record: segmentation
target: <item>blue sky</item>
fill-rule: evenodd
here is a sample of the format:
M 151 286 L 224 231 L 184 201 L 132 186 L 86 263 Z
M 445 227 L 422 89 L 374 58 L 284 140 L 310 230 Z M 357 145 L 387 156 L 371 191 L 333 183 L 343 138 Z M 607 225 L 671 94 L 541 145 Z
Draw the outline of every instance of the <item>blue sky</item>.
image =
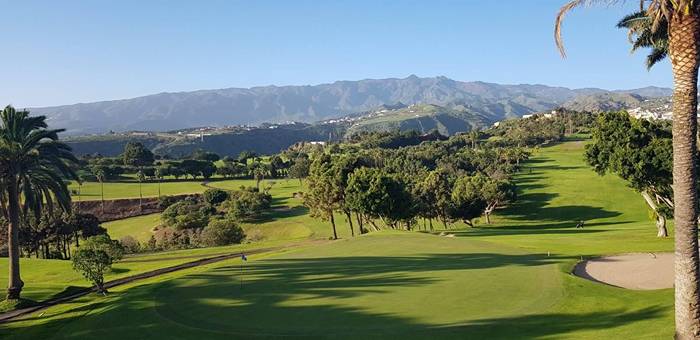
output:
M 0 85 L 0 102 L 22 107 L 53 105 L 132 97 L 161 92 L 266 85 L 303 85 L 370 78 L 442 75 L 462 81 L 478 80 L 510 84 L 533 83 L 571 87 L 597 87 L 613 89 L 671 85 L 670 65 L 666 61 L 648 73 L 643 64 L 643 52 L 631 56 L 625 32 L 613 27 L 621 16 L 634 10 L 637 2 L 629 1 L 622 7 L 598 7 L 578 9 L 567 18 L 564 32 L 569 58 L 563 61 L 557 54 L 552 38 L 555 13 L 565 0 L 450 1 L 446 0 L 402 1 L 362 0 L 344 1 L 251 0 L 247 1 L 38 1 L 0 1 L 5 23 L 0 31 L 3 52 L 0 58 L 0 73 L 5 80 Z

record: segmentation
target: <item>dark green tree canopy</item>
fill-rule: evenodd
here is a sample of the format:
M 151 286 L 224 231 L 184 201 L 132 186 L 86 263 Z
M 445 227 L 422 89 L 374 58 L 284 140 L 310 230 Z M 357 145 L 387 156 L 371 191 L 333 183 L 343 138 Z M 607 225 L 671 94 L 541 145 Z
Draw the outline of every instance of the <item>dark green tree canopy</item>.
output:
M 131 166 L 135 166 L 139 167 L 152 165 L 154 161 L 154 157 L 153 153 L 140 142 L 128 142 L 125 146 L 122 156 L 124 165 Z

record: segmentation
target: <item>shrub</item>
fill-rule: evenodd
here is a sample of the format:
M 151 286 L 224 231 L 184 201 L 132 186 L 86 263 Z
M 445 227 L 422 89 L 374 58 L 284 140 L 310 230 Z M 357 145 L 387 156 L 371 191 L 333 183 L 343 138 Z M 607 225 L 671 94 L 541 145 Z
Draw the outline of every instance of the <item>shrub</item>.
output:
M 209 221 L 209 216 L 212 212 L 212 209 L 201 204 L 191 199 L 187 199 L 173 204 L 164 210 L 161 216 L 161 220 L 166 226 L 178 229 L 184 229 L 203 228 Z
M 150 251 L 154 251 L 158 249 L 157 246 L 157 241 L 154 235 L 150 235 L 152 236 L 149 239 L 149 240 L 146 245 L 146 249 Z
M 154 248 L 162 250 L 195 248 L 203 245 L 201 238 L 201 228 L 195 229 L 188 229 L 180 230 L 172 228 L 162 228 L 157 230 L 154 236 L 154 240 L 155 244 Z
M 229 219 L 212 220 L 202 232 L 202 239 L 207 246 L 222 246 L 237 243 L 241 243 L 245 237 L 245 233 L 235 220 L 228 218 Z
M 204 192 L 203 197 L 205 202 L 213 206 L 217 205 L 225 201 L 229 196 L 227 192 L 223 190 L 219 189 L 208 189 Z
M 224 210 L 226 210 L 228 218 L 239 219 L 247 219 L 255 217 L 263 210 L 269 208 L 272 200 L 271 196 L 267 193 L 263 193 L 251 190 L 242 190 L 238 191 L 230 192 L 229 198 L 223 205 Z
M 180 200 L 180 198 L 173 196 L 162 196 L 158 198 L 158 207 L 161 209 L 165 209 L 169 207 Z
M 119 241 L 122 246 L 123 247 L 125 252 L 129 254 L 137 253 L 141 250 L 141 246 L 139 242 L 133 237 L 129 235 L 122 237 Z

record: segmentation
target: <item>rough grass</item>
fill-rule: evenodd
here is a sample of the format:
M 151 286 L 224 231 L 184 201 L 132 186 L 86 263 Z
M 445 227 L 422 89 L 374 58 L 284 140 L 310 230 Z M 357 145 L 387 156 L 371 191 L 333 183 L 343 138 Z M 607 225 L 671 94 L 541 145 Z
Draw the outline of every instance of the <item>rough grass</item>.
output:
M 582 143 L 571 142 L 541 149 L 518 179 L 521 189 L 519 204 L 498 213 L 494 224 L 449 231 L 458 237 L 406 232 L 382 232 L 268 256 L 253 257 L 245 266 L 244 287 L 240 289 L 241 260 L 232 260 L 116 289 L 107 298 L 91 296 L 47 310 L 43 316 L 31 315 L 25 320 L 1 326 L 0 336 L 21 339 L 49 337 L 114 338 L 240 338 L 280 336 L 351 338 L 519 338 L 556 339 L 672 338 L 673 332 L 673 290 L 632 291 L 591 282 L 571 275 L 568 271 L 581 256 L 638 251 L 671 250 L 672 238 L 658 240 L 641 198 L 614 176 L 599 177 L 582 162 Z M 305 214 L 283 215 L 281 210 L 257 226 L 277 231 L 289 228 L 294 236 L 329 234 L 328 223 L 310 220 Z M 25 280 L 67 280 L 70 274 L 57 266 L 40 269 L 27 262 Z M 150 255 L 155 262 L 176 260 L 162 254 Z M 573 228 L 581 218 L 587 222 L 583 230 Z M 289 197 L 284 205 L 299 204 Z M 339 221 L 339 232 L 348 229 Z M 207 252 L 201 249 L 187 252 Z

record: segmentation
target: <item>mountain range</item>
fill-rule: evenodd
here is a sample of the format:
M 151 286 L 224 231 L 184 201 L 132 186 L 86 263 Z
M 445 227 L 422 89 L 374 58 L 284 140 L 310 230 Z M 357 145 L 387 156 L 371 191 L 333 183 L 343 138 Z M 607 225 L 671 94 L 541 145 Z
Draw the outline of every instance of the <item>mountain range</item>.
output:
M 313 122 L 346 116 L 355 113 L 368 111 L 383 105 L 394 105 L 431 104 L 470 112 L 488 123 L 563 106 L 572 109 L 581 109 L 603 103 L 600 107 L 608 107 L 605 103 L 614 101 L 623 102 L 632 98 L 638 99 L 671 96 L 671 90 L 666 88 L 648 87 L 639 89 L 610 91 L 596 88 L 568 89 L 570 88 L 527 84 L 509 85 L 481 82 L 462 82 L 440 76 L 423 78 L 412 75 L 406 78 L 370 79 L 355 81 L 338 81 L 333 83 L 310 86 L 271 86 L 247 88 L 233 88 L 171 93 L 162 93 L 127 99 L 49 107 L 31 108 L 31 113 L 46 115 L 52 127 L 66 128 L 68 134 L 74 135 L 135 130 L 144 131 L 166 131 L 201 126 L 255 125 L 265 122 L 276 123 L 296 121 L 301 122 Z

